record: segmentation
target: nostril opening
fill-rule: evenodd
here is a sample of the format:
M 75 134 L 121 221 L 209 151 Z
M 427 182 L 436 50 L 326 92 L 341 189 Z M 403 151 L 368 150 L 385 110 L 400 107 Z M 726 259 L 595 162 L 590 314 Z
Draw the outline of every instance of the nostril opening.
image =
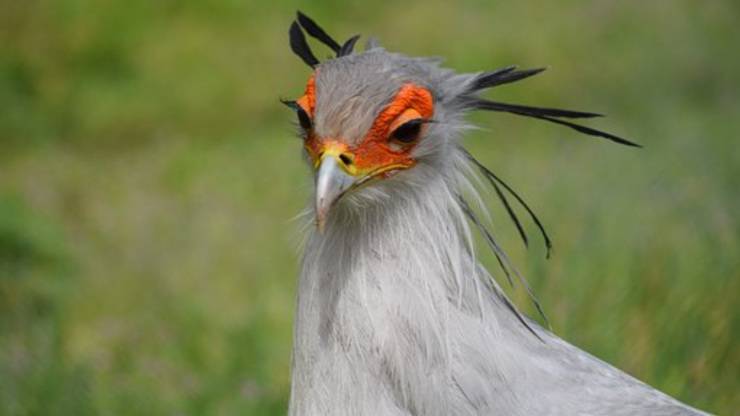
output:
M 350 157 L 344 154 L 341 154 L 339 157 L 342 162 L 346 165 L 351 165 L 352 163 L 352 161 Z

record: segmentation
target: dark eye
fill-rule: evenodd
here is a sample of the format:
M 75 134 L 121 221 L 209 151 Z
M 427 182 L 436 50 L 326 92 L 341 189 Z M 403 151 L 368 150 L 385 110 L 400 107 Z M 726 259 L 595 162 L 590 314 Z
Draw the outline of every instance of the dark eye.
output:
M 398 127 L 391 133 L 390 137 L 395 140 L 402 143 L 411 143 L 415 141 L 418 137 L 424 120 L 420 119 L 415 119 L 407 122 L 403 124 Z
M 312 122 L 306 111 L 299 107 L 296 111 L 297 113 L 299 123 L 303 129 L 309 131 L 312 127 Z
M 282 103 L 295 111 L 297 115 L 299 124 L 303 129 L 307 131 L 312 128 L 312 123 L 311 119 L 305 110 L 295 101 L 289 101 L 280 99 Z

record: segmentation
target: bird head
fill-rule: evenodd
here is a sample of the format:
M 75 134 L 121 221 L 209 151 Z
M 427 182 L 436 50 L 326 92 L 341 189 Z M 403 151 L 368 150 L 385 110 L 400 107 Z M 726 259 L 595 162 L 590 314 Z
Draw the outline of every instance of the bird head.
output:
M 418 189 L 428 185 L 431 179 L 447 176 L 461 158 L 475 161 L 457 142 L 458 131 L 465 127 L 464 113 L 476 109 L 507 112 L 561 124 L 585 133 L 630 145 L 634 144 L 616 136 L 563 120 L 563 118 L 583 118 L 599 116 L 594 113 L 500 103 L 481 98 L 477 93 L 488 88 L 520 80 L 539 73 L 544 69 L 518 70 L 512 66 L 493 71 L 462 74 L 440 67 L 437 59 L 409 57 L 387 51 L 370 41 L 364 52 L 353 52 L 358 35 L 340 45 L 310 18 L 299 12 L 289 31 L 291 49 L 312 69 L 303 94 L 297 99 L 283 102 L 295 111 L 307 161 L 315 172 L 315 207 L 316 221 L 320 231 L 333 208 L 345 200 L 372 201 L 402 195 L 398 190 Z M 334 58 L 319 63 L 308 44 L 304 32 L 334 50 Z
M 315 204 L 317 224 L 321 227 L 332 208 L 344 199 L 363 200 L 377 199 L 394 194 L 393 190 L 418 178 L 421 173 L 442 172 L 441 162 L 445 159 L 449 127 L 457 123 L 445 116 L 450 113 L 441 99 L 443 83 L 436 79 L 435 66 L 426 61 L 413 59 L 389 53 L 381 48 L 373 48 L 361 54 L 353 54 L 322 63 L 310 75 L 303 95 L 290 104 L 297 113 L 299 129 L 308 162 L 315 171 L 316 199 Z

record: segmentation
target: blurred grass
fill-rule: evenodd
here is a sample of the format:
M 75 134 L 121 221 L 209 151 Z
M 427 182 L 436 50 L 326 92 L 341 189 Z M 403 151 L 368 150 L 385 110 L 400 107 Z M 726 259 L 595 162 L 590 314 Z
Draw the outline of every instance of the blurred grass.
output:
M 276 99 L 300 93 L 309 71 L 288 51 L 286 31 L 296 4 L 283 1 L 26 1 L 0 0 L 0 407 L 0 415 L 97 414 L 283 414 L 288 392 L 292 313 L 300 234 L 293 218 L 309 195 L 310 183 L 289 126 L 290 117 Z M 339 37 L 375 33 L 388 48 L 416 55 L 444 55 L 448 66 L 469 72 L 512 64 L 551 66 L 539 79 L 491 93 L 502 100 L 604 111 L 612 115 L 598 125 L 647 145 L 638 151 L 595 141 L 560 128 L 501 115 L 483 114 L 472 118 L 486 129 L 465 139 L 470 149 L 523 193 L 548 225 L 557 247 L 553 260 L 544 261 L 536 244 L 526 253 L 496 207 L 498 233 L 539 294 L 558 334 L 682 400 L 720 414 L 737 414 L 740 318 L 736 304 L 740 288 L 740 162 L 737 75 L 740 71 L 738 6 L 734 1 L 680 2 L 562 2 L 543 4 L 471 1 L 460 3 L 410 1 L 405 3 L 314 2 L 301 7 Z M 515 292 L 521 306 L 531 312 L 521 293 Z

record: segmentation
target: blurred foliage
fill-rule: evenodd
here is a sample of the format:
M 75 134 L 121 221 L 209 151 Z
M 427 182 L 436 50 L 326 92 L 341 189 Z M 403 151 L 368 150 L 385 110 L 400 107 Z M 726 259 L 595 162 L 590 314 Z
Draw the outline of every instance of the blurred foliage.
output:
M 502 100 L 605 111 L 612 116 L 598 125 L 647 145 L 639 152 L 579 136 L 565 129 L 500 115 L 482 114 L 471 118 L 485 129 L 466 138 L 467 147 L 525 194 L 550 229 L 556 244 L 554 259 L 543 261 L 540 247 L 523 250 L 499 208 L 494 209 L 498 233 L 539 294 L 556 333 L 680 399 L 719 414 L 734 414 L 740 406 L 738 371 L 740 367 L 738 296 L 740 292 L 740 153 L 735 139 L 740 133 L 737 75 L 740 71 L 737 1 L 576 2 L 572 0 L 535 5 L 522 2 L 452 2 L 422 1 L 376 3 L 327 1 L 298 5 L 286 1 L 0 0 L 0 415 L 99 414 L 283 414 L 287 404 L 294 283 L 302 234 L 294 219 L 310 192 L 310 181 L 288 123 L 292 120 L 276 99 L 298 95 L 310 71 L 288 50 L 286 31 L 296 7 L 302 8 L 342 40 L 356 33 L 377 35 L 388 48 L 414 55 L 444 55 L 448 66 L 467 72 L 517 64 L 528 66 L 549 65 L 551 70 L 534 80 L 491 93 Z M 522 293 L 514 291 L 519 304 L 531 313 Z

